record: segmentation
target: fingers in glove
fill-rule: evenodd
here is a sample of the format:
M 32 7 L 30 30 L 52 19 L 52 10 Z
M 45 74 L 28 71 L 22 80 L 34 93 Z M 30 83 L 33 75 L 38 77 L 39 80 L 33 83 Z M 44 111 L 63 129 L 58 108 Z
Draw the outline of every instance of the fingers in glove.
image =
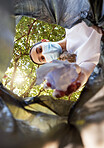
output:
M 56 90 L 53 92 L 53 96 L 57 98 L 59 98 L 65 96 L 65 92 L 60 90 Z
M 51 89 L 55 89 L 55 86 L 53 85 L 49 82 L 48 82 L 44 84 L 44 88 L 46 89 L 51 88 Z
M 67 91 L 66 90 L 65 95 L 67 95 L 67 96 L 76 91 L 81 85 L 82 84 L 78 81 L 75 82 L 68 86 Z

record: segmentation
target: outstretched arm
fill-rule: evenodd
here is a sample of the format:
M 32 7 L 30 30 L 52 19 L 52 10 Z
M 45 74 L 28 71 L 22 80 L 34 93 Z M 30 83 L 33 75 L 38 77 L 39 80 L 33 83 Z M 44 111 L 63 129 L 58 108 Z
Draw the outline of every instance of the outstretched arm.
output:
M 67 50 L 72 53 L 75 53 L 77 56 L 76 60 L 76 64 L 81 68 L 81 72 L 80 72 L 78 77 L 73 83 L 68 86 L 66 91 L 61 91 L 55 90 L 54 96 L 59 97 L 66 95 L 68 96 L 69 95 L 74 92 L 85 84 L 93 71 L 95 67 L 99 61 L 100 53 L 100 45 L 101 35 L 96 32 L 96 31 L 89 27 L 84 23 L 83 23 L 76 25 L 76 26 L 69 30 L 68 29 L 66 33 L 67 43 Z

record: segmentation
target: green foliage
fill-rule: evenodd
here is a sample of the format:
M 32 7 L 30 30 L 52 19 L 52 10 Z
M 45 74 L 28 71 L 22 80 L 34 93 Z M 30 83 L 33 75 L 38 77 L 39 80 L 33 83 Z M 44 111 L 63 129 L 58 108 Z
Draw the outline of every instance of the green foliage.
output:
M 40 94 L 52 95 L 52 90 L 44 90 L 43 88 L 43 84 L 39 86 L 35 86 L 36 77 L 36 73 L 37 65 L 33 64 L 29 56 L 29 51 L 32 45 L 41 40 L 42 39 L 47 39 L 51 41 L 57 41 L 62 40 L 65 36 L 65 29 L 59 26 L 53 24 L 49 24 L 41 21 L 36 20 L 35 18 L 23 17 L 22 18 L 16 27 L 16 31 L 14 48 L 13 53 L 13 58 L 11 61 L 10 66 L 7 70 L 6 73 L 7 77 L 3 79 L 3 84 L 12 91 L 20 96 L 27 97 L 35 96 Z M 72 98 L 77 98 L 73 95 L 74 97 Z M 66 99 L 67 99 L 67 97 L 63 98 Z

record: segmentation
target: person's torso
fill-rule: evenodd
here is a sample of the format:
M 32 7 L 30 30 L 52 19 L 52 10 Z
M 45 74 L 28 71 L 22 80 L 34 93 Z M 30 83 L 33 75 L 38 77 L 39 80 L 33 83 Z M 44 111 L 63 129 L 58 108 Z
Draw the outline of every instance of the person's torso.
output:
M 67 43 L 66 48 L 67 46 L 67 51 L 72 54 L 76 54 L 77 56 L 77 58 L 76 63 L 79 64 L 84 61 L 91 61 L 97 63 L 95 62 L 99 60 L 95 58 L 98 54 L 98 58 L 100 54 L 100 43 L 101 37 L 102 35 L 97 33 L 92 27 L 88 27 L 83 21 L 82 23 L 80 23 L 70 29 L 66 29 L 66 33 Z

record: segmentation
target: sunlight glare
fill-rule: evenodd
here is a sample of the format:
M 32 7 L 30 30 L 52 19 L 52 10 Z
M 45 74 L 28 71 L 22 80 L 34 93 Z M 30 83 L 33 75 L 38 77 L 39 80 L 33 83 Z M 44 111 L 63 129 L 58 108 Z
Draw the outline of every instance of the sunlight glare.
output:
M 21 84 L 25 81 L 25 79 L 21 71 L 19 71 L 16 75 L 15 79 L 15 83 L 20 85 Z

